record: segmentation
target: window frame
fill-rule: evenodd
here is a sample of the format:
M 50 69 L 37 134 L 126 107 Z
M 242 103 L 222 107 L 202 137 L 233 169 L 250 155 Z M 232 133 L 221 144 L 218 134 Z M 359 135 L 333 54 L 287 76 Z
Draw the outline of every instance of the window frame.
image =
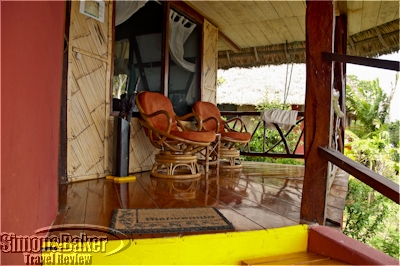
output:
M 198 39 L 199 39 L 200 44 L 198 47 L 198 54 L 199 58 L 198 67 L 199 71 L 198 84 L 198 99 L 201 100 L 202 93 L 203 75 L 202 71 L 203 67 L 203 63 L 204 57 L 203 53 L 204 47 L 203 48 L 204 39 L 203 41 L 204 35 L 203 33 L 204 29 L 203 25 L 204 23 L 204 17 L 184 2 L 180 1 L 162 1 L 161 3 L 164 9 L 162 40 L 161 63 L 161 73 L 160 92 L 168 98 L 169 62 L 169 46 L 167 37 L 169 33 L 169 19 L 170 11 L 171 7 L 184 15 L 195 23 L 200 27 Z M 111 79 L 110 94 L 110 113 L 111 116 L 119 116 L 120 111 L 114 111 L 113 104 L 112 93 L 113 87 L 112 85 L 114 69 L 114 65 L 112 65 L 112 69 L 110 75 L 112 75 Z M 114 61 L 114 53 L 115 31 L 115 2 L 114 0 L 113 5 L 113 24 L 112 61 Z

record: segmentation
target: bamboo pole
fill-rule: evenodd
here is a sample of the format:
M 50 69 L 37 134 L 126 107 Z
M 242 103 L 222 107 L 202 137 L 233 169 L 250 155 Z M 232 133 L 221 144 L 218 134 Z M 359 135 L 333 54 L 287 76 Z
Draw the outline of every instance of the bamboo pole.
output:
M 109 165 L 108 155 L 109 135 L 109 117 L 111 112 L 110 107 L 110 101 L 111 79 L 111 74 L 113 54 L 113 25 L 114 27 L 113 18 L 113 1 L 109 1 L 108 6 L 109 4 L 108 15 L 108 51 L 107 49 L 108 57 L 108 61 L 106 71 L 106 78 L 105 101 L 106 105 L 105 106 L 105 133 L 104 131 L 105 136 L 104 141 L 104 172 L 110 172 Z
M 107 63 L 109 62 L 109 58 L 107 58 L 97 55 L 93 53 L 77 47 L 73 47 L 72 51 L 76 53 L 78 53 L 92 57 Z
M 75 182 L 91 180 L 100 178 L 100 175 L 98 174 L 95 174 L 91 175 L 84 176 L 72 177 L 68 177 L 68 182 Z
M 73 53 L 71 53 L 73 47 L 72 43 L 74 35 L 71 25 L 73 25 L 74 19 L 76 19 L 75 14 L 72 10 L 76 8 L 78 2 L 72 2 L 71 7 L 71 17 L 70 28 L 69 32 L 70 32 L 68 44 L 68 48 L 70 52 L 68 53 L 68 57 L 67 92 L 67 148 L 67 179 L 72 173 L 72 168 L 71 170 L 72 164 L 71 155 L 72 151 L 71 146 L 72 133 L 70 121 L 72 116 L 71 111 L 71 98 L 72 84 L 75 84 L 73 80 L 72 65 L 73 58 L 72 60 Z

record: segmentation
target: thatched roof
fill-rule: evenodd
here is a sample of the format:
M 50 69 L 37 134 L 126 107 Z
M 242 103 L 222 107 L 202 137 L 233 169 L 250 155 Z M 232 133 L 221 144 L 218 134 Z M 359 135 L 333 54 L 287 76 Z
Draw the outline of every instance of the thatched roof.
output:
M 246 1 L 242 0 L 222 1 L 213 1 L 183 0 L 219 29 L 218 47 L 219 69 L 227 69 L 233 67 L 248 67 L 266 65 L 283 64 L 287 62 L 288 55 L 292 56 L 297 63 L 305 62 L 306 20 L 306 0 L 280 0 Z M 335 16 L 343 16 L 347 21 L 348 48 L 346 54 L 367 57 L 372 57 L 393 52 L 399 50 L 399 11 L 400 1 L 382 0 L 365 1 L 355 0 L 336 0 L 332 2 L 335 10 Z
M 306 45 L 305 41 L 301 41 L 284 44 L 279 44 L 241 49 L 239 52 L 227 51 L 219 51 L 218 56 L 218 68 L 223 69 L 228 69 L 234 67 L 243 67 L 247 68 L 255 66 L 285 64 L 293 60 L 297 63 L 305 63 L 305 49 Z M 374 57 L 385 54 L 389 54 L 399 50 L 399 19 L 386 23 L 375 28 L 363 31 L 352 35 L 348 37 L 348 41 L 347 54 L 366 57 Z
M 294 64 L 292 72 L 290 63 L 288 71 L 286 65 L 272 66 L 254 67 L 244 71 L 240 68 L 232 68 L 228 70 L 218 70 L 218 77 L 226 80 L 217 88 L 217 104 L 253 105 L 257 105 L 266 101 L 283 103 L 286 79 L 289 81 L 290 73 L 292 73 L 291 80 L 288 92 L 287 103 L 294 104 L 303 105 L 305 100 L 305 83 L 306 73 L 304 64 Z
M 348 42 L 348 54 L 352 55 L 368 57 L 375 57 L 380 55 L 389 54 L 400 50 L 399 41 L 399 28 L 400 20 L 398 19 L 393 21 L 379 26 L 375 28 L 364 31 L 353 35 L 349 37 Z
M 218 69 L 228 69 L 232 67 L 238 67 L 247 68 L 256 66 L 271 65 L 278 65 L 292 62 L 301 63 L 305 63 L 306 58 L 305 49 L 306 45 L 304 41 L 298 42 L 285 44 L 281 44 L 252 48 L 241 49 L 240 52 L 235 53 L 231 51 L 218 51 Z M 257 52 L 254 51 L 256 48 Z

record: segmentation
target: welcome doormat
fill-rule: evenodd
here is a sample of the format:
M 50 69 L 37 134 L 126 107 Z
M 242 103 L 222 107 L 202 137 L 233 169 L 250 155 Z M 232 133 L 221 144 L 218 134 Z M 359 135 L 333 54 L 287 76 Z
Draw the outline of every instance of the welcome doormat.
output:
M 111 231 L 116 232 L 120 232 L 126 234 L 163 233 L 184 232 L 195 232 L 221 230 L 234 230 L 234 227 L 217 209 L 208 207 L 203 207 L 201 208 L 169 209 L 115 209 L 113 213 L 111 224 Z

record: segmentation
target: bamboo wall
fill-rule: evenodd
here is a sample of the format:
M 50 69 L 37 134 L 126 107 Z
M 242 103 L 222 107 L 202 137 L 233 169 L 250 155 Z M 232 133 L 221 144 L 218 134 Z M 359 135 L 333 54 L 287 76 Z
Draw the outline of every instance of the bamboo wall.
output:
M 113 128 L 114 120 L 110 113 L 110 92 L 111 80 L 113 30 L 112 25 L 112 3 L 106 0 L 105 19 L 103 23 L 79 13 L 79 1 L 72 1 L 69 43 L 67 113 L 67 176 L 69 182 L 97 178 L 112 174 L 113 156 Z M 203 77 L 203 90 L 202 99 L 216 104 L 217 47 L 218 29 L 205 20 L 204 26 Z M 132 118 L 131 123 L 129 165 L 129 173 L 141 172 L 150 170 L 154 162 L 154 156 L 157 151 L 151 144 L 139 123 L 137 118 Z
M 68 64 L 67 114 L 67 170 L 68 182 L 105 176 L 109 171 L 109 160 L 105 160 L 108 156 L 109 119 L 110 107 L 110 86 L 112 55 L 112 4 L 105 0 L 105 14 L 104 23 L 84 15 L 79 12 L 80 1 L 71 1 L 71 9 Z
M 137 118 L 133 118 L 131 121 L 131 124 L 130 131 L 131 129 L 130 140 L 129 169 L 129 172 L 132 173 L 146 171 L 150 170 L 153 165 L 154 161 L 155 155 L 158 151 L 150 142 L 148 137 L 145 135 L 144 131 Z
M 205 19 L 203 26 L 203 62 L 203 68 L 202 73 L 203 77 L 203 81 L 202 100 L 210 102 L 216 104 L 216 84 L 217 80 L 218 58 L 218 52 L 217 48 L 218 38 L 218 29 L 206 20 Z

